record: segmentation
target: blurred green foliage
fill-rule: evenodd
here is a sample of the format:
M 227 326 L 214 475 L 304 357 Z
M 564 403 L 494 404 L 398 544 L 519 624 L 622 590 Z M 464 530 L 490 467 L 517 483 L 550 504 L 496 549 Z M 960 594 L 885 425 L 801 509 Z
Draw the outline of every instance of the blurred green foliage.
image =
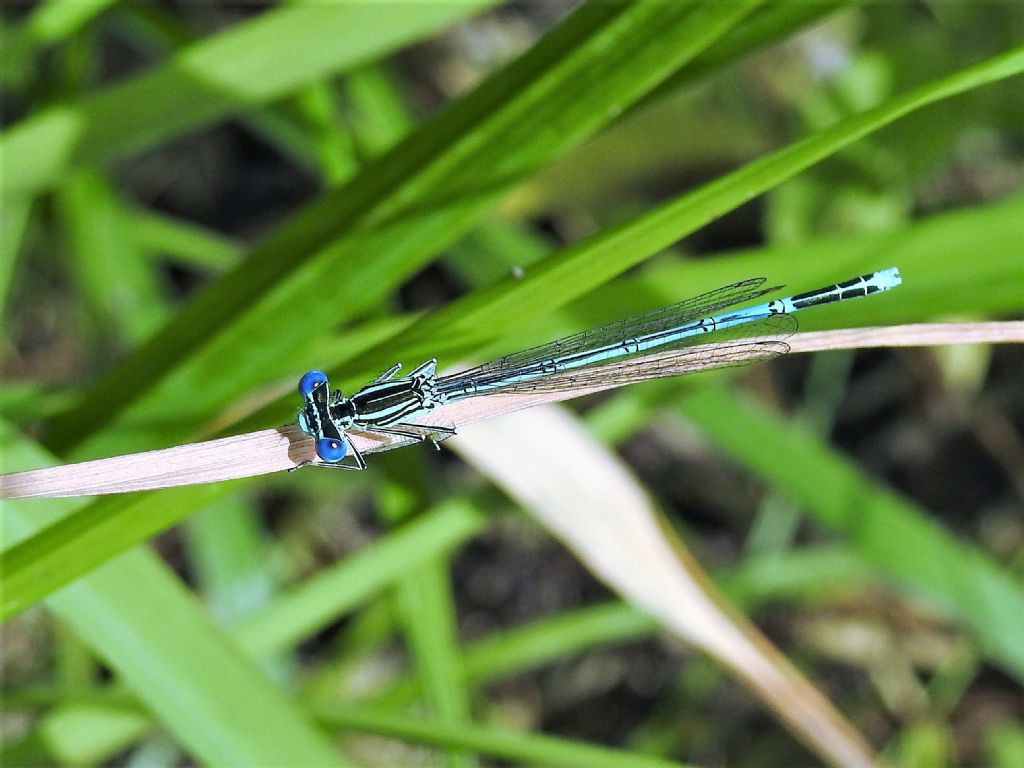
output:
M 1023 8 L 1017 3 L 590 3 L 563 18 L 553 8 L 461 2 L 171 6 L 52 0 L 4 10 L 1 286 L 5 379 L 0 391 L 4 472 L 130 452 L 291 419 L 294 379 L 311 366 L 327 370 L 349 391 L 395 361 L 494 355 L 762 273 L 799 291 L 896 264 L 907 281 L 897 295 L 808 314 L 806 328 L 1020 315 L 1024 311 Z M 481 754 L 534 764 L 791 763 L 810 759 L 789 739 L 710 703 L 721 675 L 695 661 L 681 675 L 663 652 L 634 646 L 658 628 L 632 607 L 604 601 L 596 585 L 492 489 L 443 459 L 414 448 L 375 460 L 365 476 L 310 472 L 120 498 L 4 502 L 5 707 L 39 715 L 4 744 L 4 764 L 106 762 L 130 750 L 134 760 L 176 764 L 180 751 L 209 764 L 396 764 L 422 755 L 353 735 L 363 730 L 437 748 L 438 761 L 471 766 Z M 746 385 L 793 415 L 788 425 L 724 378 L 660 382 L 613 395 L 586 416 L 599 436 L 637 449 L 637 470 L 738 604 L 781 623 L 791 616 L 844 617 L 891 640 L 891 666 L 817 645 L 793 622 L 789 647 L 822 675 L 833 674 L 836 703 L 898 764 L 1009 762 L 1023 715 L 1003 702 L 1024 682 L 1022 486 L 1013 448 L 1024 422 L 1020 350 L 999 350 L 958 362 L 927 352 L 789 361 Z M 530 669 L 571 664 L 585 653 L 599 672 L 573 693 Z M 528 716 L 484 684 L 516 676 L 534 697 Z M 957 710 L 965 702 L 990 704 L 991 717 L 973 720 Z M 566 738 L 522 737 L 522 725 L 552 726 Z M 835 657 L 858 670 L 857 687 L 836 670 Z M 182 522 L 151 551 L 133 547 Z M 58 623 L 21 610 L 44 602 Z

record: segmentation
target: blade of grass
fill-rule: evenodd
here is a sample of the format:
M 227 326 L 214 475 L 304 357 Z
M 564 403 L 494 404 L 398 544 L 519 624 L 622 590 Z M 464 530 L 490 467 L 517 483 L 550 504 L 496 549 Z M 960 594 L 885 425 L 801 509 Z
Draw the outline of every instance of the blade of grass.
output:
M 607 645 L 650 636 L 658 631 L 658 623 L 652 618 L 626 603 L 610 603 L 565 613 L 524 626 L 475 643 L 466 649 L 464 660 L 466 679 L 478 685 Z
M 786 284 L 786 293 L 810 289 L 890 263 L 898 265 L 906 278 L 896 298 L 878 302 L 849 302 L 801 315 L 800 329 L 841 328 L 915 322 L 947 316 L 986 317 L 1024 310 L 1024 261 L 1020 260 L 1018 244 L 1024 240 L 1024 198 L 1016 197 L 996 203 L 939 214 L 891 230 L 836 237 L 820 237 L 800 243 L 754 248 L 716 254 L 714 259 L 662 260 L 593 290 L 558 313 L 545 312 L 541 318 L 508 326 L 500 344 L 488 346 L 477 358 L 488 359 L 585 328 L 595 327 L 619 318 L 632 316 L 706 290 L 746 277 L 765 276 Z M 401 352 L 410 335 L 404 328 L 395 335 L 395 345 L 381 344 L 396 359 L 408 359 L 423 352 Z M 268 410 L 246 424 L 254 427 L 275 417 Z M 502 244 L 502 251 L 531 255 L 521 247 Z M 935 265 L 958 264 L 955 278 Z M 442 363 L 456 358 L 438 355 Z M 486 248 L 486 240 L 474 239 Z M 429 316 L 416 323 L 431 322 Z
M 581 560 L 592 573 L 630 603 L 657 619 L 666 631 L 709 654 L 766 704 L 792 734 L 825 761 L 839 765 L 873 765 L 872 748 L 838 711 L 749 621 L 730 607 L 657 512 L 653 503 L 629 472 L 561 408 L 535 408 L 510 418 L 489 420 L 462 431 L 451 447 L 518 501 Z
M 432 33 L 491 4 L 489 0 L 468 0 L 457 3 L 413 2 L 396 6 L 361 3 L 292 3 L 271 10 L 184 49 L 165 64 L 71 104 L 54 106 L 3 133 L 0 149 L 5 155 L 5 193 L 14 198 L 37 193 L 59 182 L 70 168 L 83 165 L 95 166 L 151 147 L 182 133 L 282 97 L 305 84 L 374 59 Z
M 82 171 L 65 180 L 56 197 L 58 210 L 65 229 L 71 267 L 80 293 L 91 306 L 90 316 L 98 319 L 103 326 L 99 330 L 115 337 L 140 341 L 161 325 L 168 315 L 167 302 L 147 259 L 142 258 L 135 242 L 128 234 L 128 226 L 114 191 L 102 177 L 89 171 Z
M 447 553 L 443 553 L 409 566 L 395 583 L 391 595 L 394 614 L 411 657 L 416 677 L 421 683 L 425 705 L 438 720 L 450 726 L 464 726 L 470 723 L 470 703 L 462 669 L 461 648 L 458 643 L 455 607 L 449 578 Z M 393 526 L 429 504 L 424 462 L 411 454 L 395 456 L 384 465 L 390 474 L 402 481 L 389 480 L 379 485 L 375 495 L 380 518 Z M 476 764 L 471 755 L 456 750 L 447 756 L 448 768 L 470 768 Z
M 865 561 L 972 629 L 989 658 L 1018 679 L 1024 681 L 1024 591 L 1017 580 L 981 551 L 959 541 L 907 501 L 863 476 L 850 462 L 798 428 L 787 427 L 780 418 L 721 388 L 700 387 L 683 395 L 679 404 L 687 419 L 697 424 L 719 447 L 809 510 L 811 515 L 843 535 Z
M 466 681 L 477 686 L 603 647 L 656 635 L 660 632 L 660 625 L 655 619 L 627 603 L 611 602 L 566 612 L 487 637 L 466 647 L 463 657 Z M 870 582 L 870 571 L 856 555 L 839 546 L 821 546 L 775 555 L 749 558 L 737 566 L 714 573 L 715 579 L 731 601 L 746 610 L 775 601 L 814 599 L 843 589 L 849 590 Z M 419 695 L 419 686 L 416 680 L 404 679 L 384 692 L 373 696 L 374 703 L 394 707 L 412 703 Z
M 344 731 L 360 731 L 441 748 L 472 751 L 524 765 L 548 765 L 571 768 L 683 768 L 679 763 L 648 755 L 586 744 L 528 732 L 473 725 L 453 726 L 420 717 L 408 717 L 366 708 L 311 705 L 305 710 L 326 728 Z M 122 714 L 134 713 L 132 701 L 117 691 L 83 692 L 49 690 L 30 696 L 18 695 L 20 705 L 45 704 L 58 700 L 76 701 L 86 705 L 100 707 L 117 707 Z
M 723 37 L 720 44 L 702 54 L 693 61 L 691 66 L 681 69 L 636 106 L 640 108 L 648 101 L 653 101 L 722 67 L 770 43 L 785 39 L 803 29 L 810 27 L 819 20 L 842 9 L 863 4 L 864 0 L 827 0 L 813 3 L 769 3 L 755 10 L 743 24 L 736 27 Z
M 186 521 L 183 531 L 190 571 L 194 575 L 196 590 L 212 615 L 216 617 L 220 625 L 229 627 L 266 606 L 272 600 L 277 588 L 277 576 L 256 508 L 241 494 L 232 494 L 201 510 Z M 258 661 L 271 680 L 288 684 L 293 682 L 294 674 L 292 659 L 285 655 L 269 654 Z
M 200 594 L 221 623 L 231 625 L 265 606 L 275 591 L 274 578 L 257 512 L 241 494 L 235 494 L 207 507 L 188 520 L 184 532 L 190 567 Z
M 371 156 L 381 153 L 399 141 L 413 126 L 409 112 L 386 65 L 374 64 L 354 70 L 347 75 L 343 83 L 346 99 L 351 104 L 352 112 L 347 121 L 356 141 L 365 156 Z
M 566 768 L 681 768 L 679 763 L 637 753 L 572 742 L 547 736 L 482 726 L 454 726 L 432 720 L 406 717 L 359 708 L 319 706 L 313 709 L 318 722 L 343 730 L 359 730 L 427 745 L 471 751 L 527 765 L 548 765 Z
M 99 764 L 119 753 L 129 749 L 142 739 L 156 732 L 154 724 L 140 712 L 128 711 L 79 703 L 57 705 L 46 712 L 37 728 L 38 738 L 45 744 L 48 757 L 62 765 Z
M 50 45 L 66 38 L 112 4 L 113 0 L 47 0 L 33 9 L 31 15 L 18 27 L 18 33 L 29 38 L 37 45 Z
M 48 0 L 37 5 L 26 19 L 13 28 L 3 30 L 4 45 L 0 47 L 0 75 L 5 85 L 17 87 L 34 75 L 37 70 L 36 58 L 42 48 L 56 43 L 67 38 L 112 4 L 115 0 Z
M 448 561 L 443 558 L 433 558 L 408 573 L 395 587 L 396 599 L 404 626 L 404 635 L 411 651 L 426 703 L 437 720 L 447 726 L 464 727 L 470 723 L 469 699 L 463 674 L 461 651 L 458 645 L 454 606 L 448 574 Z M 452 768 L 471 766 L 475 763 L 464 753 L 456 752 L 448 756 L 448 765 Z
M 397 346 L 406 358 L 459 355 L 495 337 L 502 329 L 521 325 L 524 317 L 539 317 L 581 295 L 725 213 L 868 134 L 917 109 L 980 86 L 1024 73 L 1024 46 L 917 89 L 866 112 L 844 120 L 750 164 L 634 220 L 602 232 L 537 264 L 523 280 L 511 280 L 474 294 L 429 316 L 405 333 Z
M 3 229 L 3 237 L 0 237 L 0 318 L 6 318 L 7 303 L 21 247 L 25 240 L 31 219 L 31 207 L 27 202 L 4 200 L 0 210 L 0 225 Z
M 139 208 L 126 208 L 123 213 L 132 235 L 138 244 L 148 251 L 154 251 L 191 266 L 214 273 L 223 272 L 237 265 L 245 253 L 245 247 L 235 240 L 203 227 L 162 213 Z
M 139 542 L 130 532 L 145 529 L 152 534 L 178 522 L 181 509 L 197 510 L 237 487 L 237 483 L 222 483 L 177 488 L 148 494 L 146 498 L 125 497 L 106 507 L 76 504 L 74 513 L 63 516 L 2 553 L 4 568 L 4 587 L 0 600 L 0 615 L 5 618 L 23 610 L 54 590 L 71 582 L 86 571 L 71 575 L 66 568 L 56 572 L 46 570 L 51 560 L 36 546 L 40 543 L 56 544 L 59 550 L 77 549 L 86 555 L 90 568 L 112 559 L 105 555 L 99 561 L 91 555 L 97 546 L 105 550 L 107 545 L 113 545 L 119 554 Z M 50 501 L 45 510 L 64 509 Z M 36 507 L 43 514 L 45 508 Z M 109 525 L 118 521 L 123 525 Z
M 49 607 L 120 676 L 155 715 L 195 757 L 212 764 L 241 765 L 341 765 L 342 760 L 325 739 L 212 622 L 179 580 L 151 553 L 139 549 L 127 553 L 47 599 Z M 4 540 L 26 537 L 57 517 L 57 504 L 45 510 L 16 501 L 6 501 L 1 505 Z M 49 457 L 0 423 L 0 441 L 6 462 L 24 466 L 48 462 Z M 76 504 L 68 501 L 58 507 L 66 512 Z
M 479 532 L 486 521 L 476 510 L 464 503 L 453 500 L 413 520 L 361 551 L 327 569 L 300 587 L 276 598 L 263 609 L 242 620 L 233 631 L 239 642 L 251 655 L 260 656 L 288 649 L 328 623 L 337 619 L 399 579 L 402 574 L 434 557 L 445 554 Z
M 1015 720 L 1006 719 L 991 731 L 986 742 L 986 756 L 991 765 L 1000 768 L 1013 768 L 1019 757 L 1024 751 L 1024 726 L 1019 719 Z
M 595 293 L 588 307 L 621 306 L 625 313 L 637 312 L 679 296 L 671 286 L 696 282 L 698 286 L 709 286 L 745 275 L 763 274 L 782 257 L 792 258 L 796 273 L 808 272 L 804 288 L 858 271 L 880 252 L 898 261 L 907 277 L 900 300 L 875 301 L 870 307 L 843 306 L 819 313 L 823 320 L 834 316 L 853 325 L 871 320 L 916 319 L 934 312 L 998 312 L 1024 306 L 1024 265 L 1016 255 L 1016 245 L 1024 234 L 1024 198 L 995 205 L 937 216 L 895 232 L 866 234 L 856 238 L 824 239 L 782 249 L 759 249 L 690 264 L 659 264 L 655 270 Z M 219 493 L 213 486 L 198 486 L 136 498 L 103 500 L 86 507 L 79 515 L 44 532 L 9 555 L 5 569 L 11 611 L 22 610 L 44 594 L 130 546 L 170 526 Z M 949 258 L 963 262 L 955 281 L 930 276 L 929 264 Z M 804 322 L 809 328 L 822 325 L 815 313 L 809 312 Z M 271 412 L 256 417 L 256 421 L 282 417 Z M 637 303 L 622 305 L 621 295 L 632 296 Z M 592 325 L 610 318 L 586 315 Z M 552 331 L 564 332 L 565 327 L 553 326 Z M 839 275 L 829 265 L 841 265 Z M 350 338 L 335 351 L 346 349 Z
M 322 175 L 324 184 L 336 188 L 352 177 L 358 169 L 359 161 L 352 136 L 344 127 L 338 107 L 336 89 L 331 82 L 319 82 L 312 84 L 296 95 L 294 102 L 301 117 L 303 132 L 303 145 L 312 149 L 315 156 L 315 166 Z
M 985 317 L 1017 312 L 1024 308 L 1024 262 L 1019 257 L 1018 245 L 1024 238 L 1024 196 L 936 215 L 890 230 L 838 237 L 820 237 L 805 242 L 736 251 L 708 259 L 685 262 L 660 262 L 654 267 L 596 291 L 587 297 L 586 307 L 579 301 L 572 308 L 590 324 L 606 319 L 586 314 L 587 307 L 611 303 L 617 294 L 630 297 L 628 302 L 619 301 L 619 314 L 626 315 L 676 299 L 679 285 L 716 286 L 741 277 L 767 275 L 788 283 L 785 291 L 798 291 L 862 272 L 881 261 L 898 265 L 905 279 L 894 300 L 841 303 L 826 310 L 804 313 L 800 320 L 801 330 L 917 322 L 947 317 Z M 955 276 L 945 267 L 956 263 Z
M 145 393 L 135 413 L 174 413 L 184 431 L 198 419 L 209 418 L 267 375 L 283 374 L 310 339 L 310 328 L 327 328 L 375 305 L 394 284 L 456 238 L 508 188 L 609 121 L 611 111 L 632 103 L 732 26 L 757 0 L 691 9 L 687 5 L 647 0 L 631 4 L 588 4 L 541 40 L 533 49 L 364 169 L 353 181 L 300 214 L 264 242 L 243 264 L 198 296 L 144 347 L 92 385 L 77 408 L 52 422 L 48 444 L 65 452 Z M 212 370 L 231 370 L 230 376 L 209 376 Z M 580 89 L 581 83 L 600 82 L 600 88 Z M 580 94 L 566 103 L 565 92 Z

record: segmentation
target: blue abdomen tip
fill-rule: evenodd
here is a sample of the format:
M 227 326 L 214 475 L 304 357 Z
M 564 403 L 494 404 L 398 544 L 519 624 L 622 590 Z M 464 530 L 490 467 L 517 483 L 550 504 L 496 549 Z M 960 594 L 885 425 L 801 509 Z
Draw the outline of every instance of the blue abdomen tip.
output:
M 876 284 L 880 290 L 887 290 L 898 286 L 902 284 L 902 278 L 898 268 L 893 267 L 874 273 L 872 282 Z

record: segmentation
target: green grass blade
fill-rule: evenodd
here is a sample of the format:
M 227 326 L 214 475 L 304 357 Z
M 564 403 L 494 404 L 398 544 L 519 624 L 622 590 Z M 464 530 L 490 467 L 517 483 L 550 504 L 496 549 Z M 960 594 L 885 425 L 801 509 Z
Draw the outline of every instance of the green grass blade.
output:
M 1024 726 L 1019 719 L 1015 720 L 1006 719 L 1005 721 L 996 726 L 990 734 L 986 743 L 986 755 L 990 764 L 996 768 L 1013 768 L 1019 761 L 1019 757 L 1024 751 Z
M 253 506 L 240 494 L 233 494 L 206 508 L 189 518 L 183 530 L 190 566 L 198 591 L 221 623 L 231 625 L 264 606 L 273 594 L 275 580 L 268 556 L 268 546 Z
M 326 728 L 344 731 L 360 731 L 444 749 L 471 751 L 524 765 L 548 765 L 571 768 L 681 768 L 681 764 L 653 756 L 576 742 L 528 732 L 476 725 L 452 726 L 421 717 L 410 717 L 363 707 L 315 705 L 306 707 L 308 714 Z M 58 697 L 110 712 L 113 707 L 124 716 L 134 716 L 135 709 L 130 699 L 115 692 L 42 691 L 35 695 L 16 694 L 16 702 L 24 706 L 45 704 Z
M 126 496 L 85 505 L 71 515 L 59 520 L 0 555 L 0 565 L 4 573 L 4 589 L 0 601 L 0 620 L 25 609 L 61 586 L 110 559 L 114 551 L 121 552 L 179 521 L 183 510 L 194 512 L 237 487 L 239 483 L 222 483 L 170 489 L 138 497 Z M 55 569 L 53 555 L 59 551 L 76 553 L 82 557 L 81 568 L 67 560 Z M 54 508 L 54 500 L 48 500 L 45 507 L 37 503 L 36 509 Z
M 327 328 L 375 305 L 396 283 L 465 231 L 504 191 L 607 123 L 613 111 L 632 103 L 719 36 L 755 4 L 751 0 L 689 11 L 689 6 L 646 0 L 631 4 L 597 4 L 585 6 L 523 56 L 370 165 L 349 184 L 303 212 L 260 246 L 245 263 L 201 294 L 134 355 L 91 387 L 78 407 L 53 423 L 49 444 L 65 451 L 159 382 L 145 407 L 174 414 L 181 422 L 210 417 L 257 382 L 285 373 L 315 328 Z M 563 95 L 592 80 L 602 83 L 567 103 Z M 209 376 L 210 370 L 231 370 L 231 376 Z M 191 393 L 183 404 L 181 392 Z
M 19 86 L 39 72 L 36 59 L 44 47 L 53 45 L 67 38 L 112 4 L 115 0 L 49 0 L 38 4 L 27 18 L 15 27 L 3 30 L 3 44 L 0 48 L 0 77 L 7 86 Z
M 438 722 L 357 708 L 317 707 L 314 712 L 321 723 L 342 729 L 360 730 L 428 745 L 473 751 L 526 765 L 558 766 L 563 768 L 681 768 L 678 763 L 633 752 L 620 751 L 534 734 L 480 726 L 453 726 Z
M 523 315 L 541 316 L 599 285 L 733 209 L 859 139 L 922 107 L 980 86 L 1024 73 L 1024 46 L 988 60 L 899 97 L 865 113 L 844 120 L 754 162 L 630 222 L 605 231 L 536 265 L 525 279 L 509 282 L 475 294 L 425 319 L 403 336 L 407 358 L 464 353 L 495 336 L 495 331 L 522 324 Z
M 468 726 L 471 720 L 469 694 L 463 672 L 462 652 L 458 639 L 457 619 L 449 573 L 449 557 L 446 551 L 409 565 L 395 581 L 390 595 L 393 613 L 409 654 L 414 676 L 420 683 L 424 706 L 437 720 L 448 726 Z M 376 496 L 380 517 L 392 525 L 399 524 L 430 501 L 424 481 L 423 464 L 413 454 L 390 456 L 383 466 L 396 480 L 380 483 Z M 446 764 L 451 768 L 471 768 L 477 764 L 474 757 L 463 750 L 453 750 L 447 756 Z
M 926 516 L 925 512 L 898 495 L 875 484 L 848 461 L 800 429 L 787 428 L 781 419 L 720 388 L 702 387 L 682 397 L 682 412 L 708 434 L 715 444 L 805 508 L 819 520 L 846 537 L 852 549 L 867 562 L 971 628 L 989 657 L 1019 679 L 1024 679 L 1024 591 L 1016 579 L 979 550 L 961 542 Z
M 463 675 L 461 651 L 458 644 L 455 610 L 448 573 L 448 561 L 444 558 L 434 558 L 407 573 L 395 588 L 396 601 L 404 627 L 404 635 L 414 661 L 417 676 L 420 681 L 425 703 L 438 721 L 448 726 L 466 726 L 470 720 L 470 708 L 468 692 Z M 455 752 L 449 755 L 448 764 L 451 768 L 467 767 L 475 764 L 467 754 Z
M 661 626 L 654 618 L 627 603 L 607 602 L 544 618 L 483 639 L 466 647 L 463 658 L 466 680 L 476 686 L 597 649 L 661 633 Z M 737 567 L 714 572 L 715 580 L 733 603 L 747 610 L 770 602 L 808 598 L 821 599 L 825 594 L 870 581 L 871 570 L 853 552 L 838 546 L 821 546 L 763 557 L 749 558 Z M 410 703 L 420 695 L 417 681 L 406 679 L 373 700 L 390 707 Z
M 47 0 L 34 8 L 29 18 L 23 22 L 19 31 L 26 35 L 39 45 L 50 45 L 66 38 L 113 3 L 113 0 Z
M 947 313 L 1000 313 L 1024 307 L 1024 267 L 1015 248 L 1024 236 L 1024 197 L 993 205 L 943 214 L 898 230 L 837 239 L 820 239 L 798 245 L 750 250 L 694 263 L 662 264 L 647 273 L 593 293 L 586 309 L 613 307 L 624 316 L 679 298 L 675 286 L 686 284 L 709 288 L 746 276 L 776 273 L 779 261 L 787 260 L 787 270 L 805 282 L 793 288 L 810 288 L 862 270 L 881 252 L 902 268 L 907 280 L 899 292 L 876 302 L 853 302 L 806 314 L 802 324 L 808 328 L 918 321 Z M 26 608 L 46 594 L 125 549 L 156 534 L 227 491 L 229 484 L 172 489 L 136 497 L 100 499 L 2 556 L 6 587 L 0 615 L 6 616 Z M 929 267 L 937 260 L 962 263 L 955 277 L 935 277 Z M 583 313 L 585 323 L 594 325 L 613 318 Z M 550 326 L 551 336 L 568 330 L 560 325 Z M 294 616 L 279 625 L 299 627 Z M 349 335 L 339 349 L 346 349 L 353 341 Z M 434 344 L 443 345 L 446 337 L 438 336 Z M 622 296 L 631 296 L 632 303 L 622 303 Z M 280 620 L 267 619 L 272 627 Z M 605 432 L 609 426 L 595 425 Z
M 162 213 L 141 209 L 125 208 L 124 213 L 126 223 L 137 243 L 145 249 L 163 254 L 184 264 L 215 273 L 225 271 L 237 265 L 245 253 L 245 246 L 234 240 L 195 224 L 178 219 Z
M 100 335 L 109 338 L 141 340 L 148 336 L 166 320 L 168 305 L 148 260 L 141 257 L 137 244 L 129 234 L 129 229 L 120 204 L 113 190 L 102 177 L 89 171 L 81 171 L 65 180 L 56 197 L 57 203 L 64 225 L 71 266 L 80 293 L 91 306 L 90 316 L 98 319 L 101 325 Z
M 217 765 L 339 765 L 343 762 L 327 741 L 265 677 L 211 621 L 202 608 L 166 566 L 149 552 L 135 549 L 49 598 L 48 606 L 106 661 L 190 753 L 205 762 Z M 37 505 L 20 501 L 5 501 L 1 510 L 5 539 L 28 536 L 54 518 Z M 48 457 L 0 423 L 5 460 L 18 466 L 47 464 Z
M 337 106 L 335 89 L 332 83 L 319 82 L 312 84 L 294 97 L 295 106 L 300 114 L 303 128 L 302 144 L 315 152 L 315 167 L 321 171 L 325 184 L 331 187 L 337 187 L 352 177 L 357 170 L 359 163 L 352 137 L 349 131 L 345 129 Z
M 0 239 L 0 318 L 6 317 L 6 309 L 12 283 L 14 279 L 15 267 L 18 261 L 18 255 L 25 240 L 31 219 L 31 206 L 25 201 L 4 201 L 0 209 L 0 221 L 4 234 Z
M 632 606 L 624 603 L 612 602 L 558 615 L 478 642 L 468 648 L 465 655 L 466 677 L 479 684 L 614 642 L 623 642 L 657 633 L 661 628 L 656 620 Z
M 364 155 L 371 156 L 381 153 L 395 144 L 412 128 L 412 120 L 386 67 L 382 65 L 370 65 L 349 73 L 344 80 L 344 90 L 347 100 L 351 103 L 353 112 L 347 123 Z
M 813 3 L 769 3 L 755 10 L 743 24 L 736 27 L 723 37 L 719 44 L 693 60 L 692 65 L 678 71 L 640 104 L 657 99 L 705 76 L 764 46 L 785 39 L 814 24 L 826 16 L 844 8 L 861 4 L 864 0 L 827 0 Z
M 686 261 L 665 260 L 596 290 L 570 306 L 574 321 L 587 327 L 679 300 L 682 285 L 687 293 L 695 293 L 745 277 L 766 276 L 773 281 L 784 282 L 787 293 L 813 288 L 881 266 L 898 265 L 906 280 L 896 293 L 869 302 L 848 302 L 801 314 L 800 329 L 809 330 L 918 322 L 951 316 L 994 317 L 1024 310 L 1024 262 L 1019 258 L 1018 245 L 1024 238 L 1024 196 L 991 204 L 942 213 L 894 229 L 839 237 L 821 237 L 798 243 L 721 253 L 716 258 Z M 562 321 L 542 324 L 539 339 L 571 329 Z M 935 265 L 957 264 L 955 274 Z
M 5 156 L 5 184 L 10 197 L 34 194 L 60 181 L 69 168 L 82 165 L 97 165 L 142 150 L 198 127 L 282 97 L 305 84 L 377 58 L 431 33 L 490 4 L 489 0 L 469 0 L 459 3 L 412 2 L 396 6 L 361 3 L 293 3 L 263 13 L 255 18 L 186 48 L 165 64 L 90 96 L 75 104 L 54 106 L 5 132 L 0 147 Z
M 234 630 L 239 643 L 252 654 L 258 656 L 288 649 L 327 623 L 337 619 L 397 580 L 410 569 L 451 550 L 483 528 L 484 520 L 474 509 L 461 501 L 453 501 L 411 521 L 361 551 L 321 572 L 298 588 L 275 599 L 263 609 L 241 621 Z
M 26 760 L 12 760 L 4 765 L 56 764 L 63 765 L 101 764 L 119 753 L 130 749 L 142 739 L 156 734 L 157 730 L 154 723 L 141 712 L 79 703 L 58 704 L 40 717 L 31 736 L 44 748 L 47 758 L 37 758 L 34 762 Z

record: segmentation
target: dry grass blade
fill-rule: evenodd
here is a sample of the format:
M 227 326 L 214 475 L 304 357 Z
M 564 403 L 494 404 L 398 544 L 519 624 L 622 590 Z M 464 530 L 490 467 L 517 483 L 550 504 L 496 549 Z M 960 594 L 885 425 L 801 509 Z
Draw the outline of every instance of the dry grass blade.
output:
M 598 444 L 570 414 L 552 409 L 539 409 L 511 418 L 495 419 L 467 430 L 453 448 L 528 509 L 592 571 L 627 601 L 654 617 L 668 632 L 714 656 L 737 676 L 789 725 L 790 730 L 831 764 L 862 767 L 876 764 L 870 747 L 834 707 L 744 618 L 730 609 L 693 558 L 667 526 L 663 525 L 650 499 L 616 457 Z
M 242 478 L 292 469 L 313 457 L 311 441 L 292 425 L 149 452 L 9 474 L 0 476 L 0 498 L 87 496 L 131 492 Z M 792 353 L 857 348 L 1024 342 L 1024 321 L 1006 322 L 923 324 L 804 333 L 786 339 Z M 618 386 L 610 383 L 563 391 L 550 391 L 472 398 L 437 409 L 426 418 L 431 422 L 461 426 L 546 403 L 566 400 Z M 412 442 L 405 438 L 354 432 L 350 434 L 357 448 L 366 455 Z M 658 375 L 686 372 L 663 366 Z M 605 370 L 613 374 L 615 366 L 610 364 Z
M 20 472 L 0 476 L 0 498 L 85 496 L 148 490 L 247 477 L 292 468 L 311 452 L 298 428 L 288 426 L 185 445 L 104 459 Z
M 788 340 L 791 352 L 805 352 L 826 351 L 832 349 L 853 349 L 877 347 L 909 347 L 980 344 L 1024 343 L 1024 321 L 953 323 L 936 323 L 914 324 L 886 327 L 874 327 L 802 333 Z

